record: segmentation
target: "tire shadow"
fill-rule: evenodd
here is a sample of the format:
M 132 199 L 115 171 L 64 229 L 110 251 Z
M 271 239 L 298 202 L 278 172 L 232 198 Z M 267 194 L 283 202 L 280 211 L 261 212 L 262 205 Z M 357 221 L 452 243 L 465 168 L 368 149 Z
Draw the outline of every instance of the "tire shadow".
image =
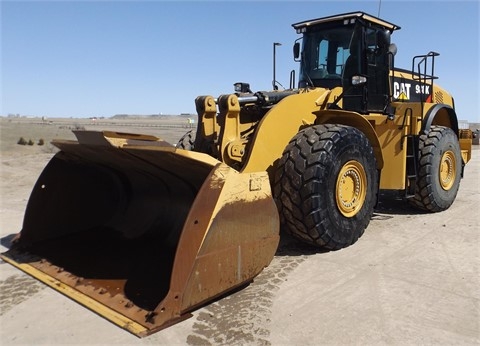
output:
M 332 250 L 318 248 L 303 242 L 300 240 L 295 238 L 282 229 L 280 231 L 280 239 L 278 247 L 275 256 L 306 256 L 330 252 Z
M 428 212 L 420 210 L 414 207 L 410 206 L 408 202 L 399 191 L 381 190 L 379 194 L 378 202 L 375 208 L 371 220 L 387 220 L 393 218 L 397 215 L 416 215 L 427 214 Z M 280 233 L 280 241 L 275 256 L 306 256 L 331 252 L 332 250 L 318 248 L 305 243 L 289 234 L 281 228 Z
M 378 198 L 378 202 L 374 210 L 374 213 L 372 219 L 377 219 L 390 218 L 389 215 L 416 215 L 428 213 L 428 212 L 420 210 L 414 207 L 410 206 L 408 202 L 402 195 L 399 191 L 380 191 Z

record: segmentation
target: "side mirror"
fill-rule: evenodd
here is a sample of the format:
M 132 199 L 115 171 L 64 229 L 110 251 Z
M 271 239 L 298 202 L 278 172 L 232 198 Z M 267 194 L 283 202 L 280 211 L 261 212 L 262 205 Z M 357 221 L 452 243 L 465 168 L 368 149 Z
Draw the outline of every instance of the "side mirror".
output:
M 389 44 L 390 46 L 391 39 L 391 35 L 389 31 L 387 30 L 383 30 L 385 31 L 378 31 L 377 34 L 377 45 L 381 48 L 388 49 Z
M 294 60 L 298 60 L 300 55 L 300 44 L 299 42 L 295 42 L 295 43 L 293 47 Z

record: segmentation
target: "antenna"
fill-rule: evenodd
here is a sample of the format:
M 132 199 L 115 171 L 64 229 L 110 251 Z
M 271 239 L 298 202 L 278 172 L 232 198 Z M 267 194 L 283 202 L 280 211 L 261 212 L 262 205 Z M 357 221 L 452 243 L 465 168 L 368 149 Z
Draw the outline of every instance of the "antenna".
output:
M 377 17 L 381 18 L 380 17 L 381 5 L 381 0 L 379 0 L 378 13 Z

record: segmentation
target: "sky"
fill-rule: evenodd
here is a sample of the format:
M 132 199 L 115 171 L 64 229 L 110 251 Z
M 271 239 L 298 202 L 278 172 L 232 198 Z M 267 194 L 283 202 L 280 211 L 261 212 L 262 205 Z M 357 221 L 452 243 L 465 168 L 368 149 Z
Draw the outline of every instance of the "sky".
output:
M 253 91 L 270 90 L 272 86 L 273 64 L 273 42 L 282 43 L 276 49 L 276 80 L 288 88 L 290 71 L 299 67 L 293 59 L 292 46 L 299 36 L 290 24 L 345 12 L 362 11 L 379 17 L 402 27 L 391 36 L 398 49 L 395 65 L 410 70 L 413 56 L 435 51 L 441 54 L 435 61 L 436 82 L 454 96 L 458 119 L 480 123 L 479 60 L 479 29 L 480 7 L 478 1 L 421 1 L 378 0 L 372 1 L 105 1 L 0 1 L 1 56 L 0 115 L 14 114 L 53 117 L 108 117 L 118 114 L 166 114 L 195 113 L 195 98 L 200 95 L 218 95 L 232 93 L 234 82 L 249 82 Z

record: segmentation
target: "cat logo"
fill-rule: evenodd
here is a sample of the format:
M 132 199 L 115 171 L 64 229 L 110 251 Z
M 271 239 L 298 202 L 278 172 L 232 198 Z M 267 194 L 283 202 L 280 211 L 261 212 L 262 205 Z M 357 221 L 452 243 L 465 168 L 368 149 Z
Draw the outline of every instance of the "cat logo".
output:
M 405 100 L 410 100 L 410 92 L 411 84 L 409 83 L 404 83 L 394 82 L 393 93 L 393 97 L 398 100 L 407 101 Z

